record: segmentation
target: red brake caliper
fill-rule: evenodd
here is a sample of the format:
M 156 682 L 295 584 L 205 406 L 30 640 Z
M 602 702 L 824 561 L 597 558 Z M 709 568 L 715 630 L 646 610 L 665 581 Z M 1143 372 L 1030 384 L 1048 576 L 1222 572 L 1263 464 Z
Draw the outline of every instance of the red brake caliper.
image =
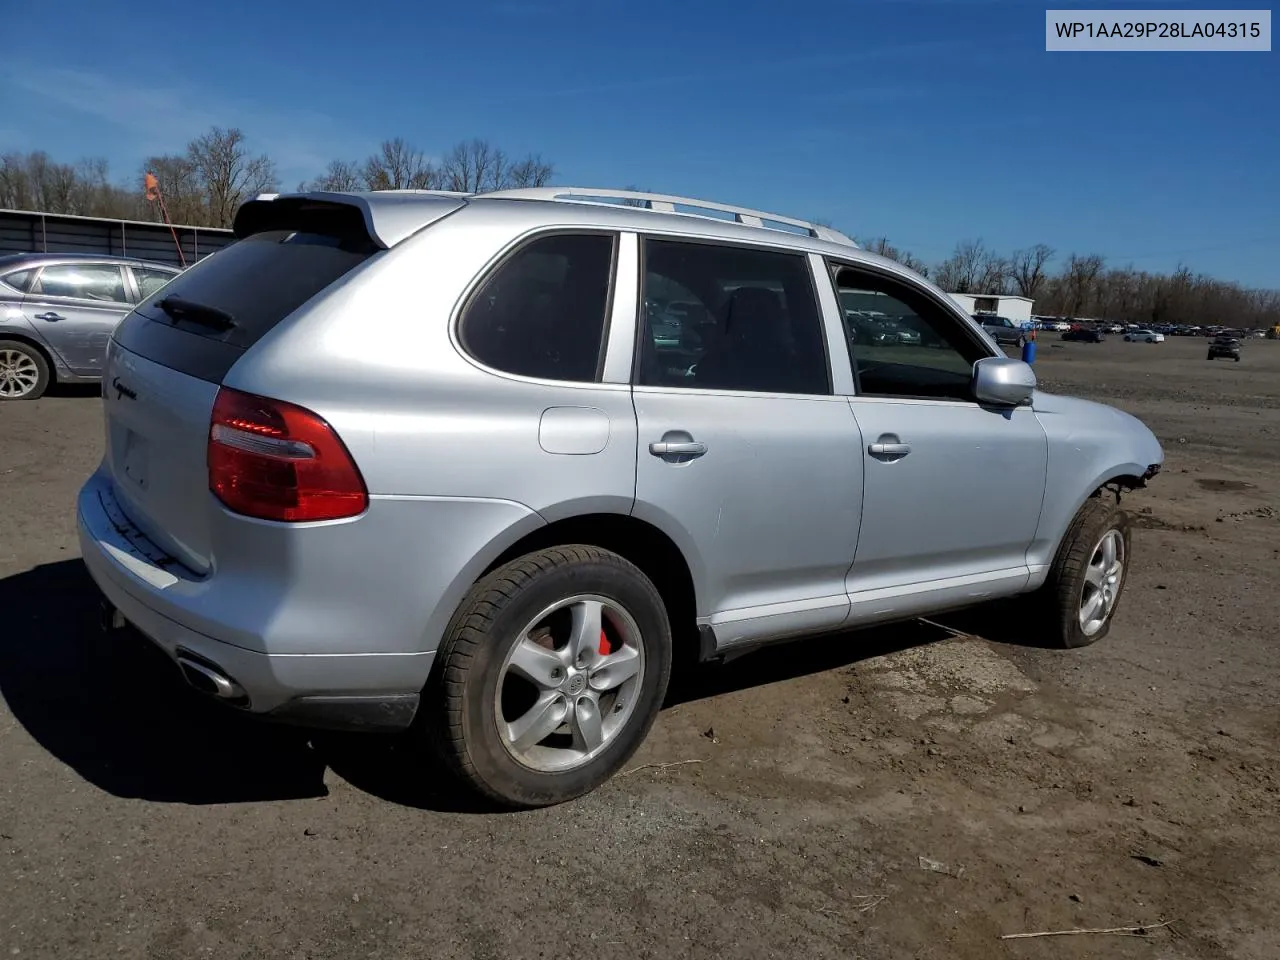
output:
M 602 629 L 600 634 L 599 653 L 602 656 L 607 656 L 611 654 L 612 650 L 611 644 L 606 635 L 605 631 Z

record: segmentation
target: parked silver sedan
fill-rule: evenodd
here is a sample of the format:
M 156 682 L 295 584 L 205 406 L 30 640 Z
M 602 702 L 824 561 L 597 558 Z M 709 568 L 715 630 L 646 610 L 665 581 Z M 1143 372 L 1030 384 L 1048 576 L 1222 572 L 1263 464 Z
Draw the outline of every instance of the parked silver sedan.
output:
M 52 382 L 92 382 L 101 378 L 107 345 L 116 326 L 138 302 L 143 301 L 180 272 L 176 267 L 130 258 L 76 254 L 18 254 L 0 257 L 0 400 L 33 399 L 42 395 Z

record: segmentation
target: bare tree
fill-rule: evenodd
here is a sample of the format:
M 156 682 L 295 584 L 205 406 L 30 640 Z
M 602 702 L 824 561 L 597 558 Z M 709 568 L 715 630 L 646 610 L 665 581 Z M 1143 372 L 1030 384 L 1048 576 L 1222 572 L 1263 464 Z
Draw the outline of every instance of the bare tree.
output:
M 502 151 L 492 146 L 488 141 L 477 138 L 456 144 L 446 156 L 442 164 L 442 177 L 444 188 L 449 190 L 472 193 L 482 192 L 494 188 L 494 183 L 500 183 L 507 167 L 505 156 Z
M 365 188 L 371 190 L 432 189 L 439 187 L 439 176 L 423 153 L 410 145 L 401 137 L 382 141 L 378 152 L 366 160 L 362 174 Z
M 978 293 L 993 295 L 1002 295 L 1007 292 L 1008 280 L 1011 268 L 1008 260 L 1000 256 L 993 251 L 986 251 L 979 262 L 978 277 L 975 288 Z
M 330 162 L 323 174 L 311 181 L 300 185 L 300 191 L 310 191 L 354 192 L 365 187 L 365 181 L 356 163 L 343 160 L 335 160 Z
M 860 241 L 863 248 L 869 251 L 894 260 L 924 276 L 928 275 L 929 269 L 927 264 L 907 251 L 898 248 L 889 243 L 886 237 L 879 237 L 869 240 Z
M 236 211 L 242 203 L 259 193 L 274 189 L 276 182 L 273 162 L 265 155 L 252 156 L 247 147 L 245 134 L 237 128 L 224 129 L 214 126 L 210 131 L 192 141 L 188 146 L 187 157 L 204 189 L 207 220 L 213 226 L 230 227 Z
M 530 154 L 523 159 L 509 166 L 505 182 L 499 185 L 499 189 L 506 188 L 540 187 L 549 185 L 554 175 L 554 169 L 552 164 L 543 160 L 540 154 Z
M 889 243 L 886 237 L 879 237 L 873 239 L 860 241 L 863 248 L 869 252 L 896 260 L 898 255 L 898 250 Z
M 1067 290 L 1067 317 L 1080 317 L 1084 310 L 1096 296 L 1095 284 L 1104 264 L 1104 257 L 1095 254 L 1084 256 L 1072 254 L 1068 261 L 1064 278 Z
M 34 209 L 31 205 L 29 179 L 26 168 L 26 156 L 14 153 L 9 153 L 0 158 L 0 207 L 7 209 Z
M 190 158 L 184 155 L 166 155 L 147 158 L 139 177 L 139 184 L 146 172 L 153 173 L 157 178 L 166 209 L 172 222 L 202 226 L 210 224 L 203 186 L 199 174 Z M 161 220 L 160 210 L 153 206 L 147 211 L 148 219 Z
M 938 284 L 949 292 L 956 293 L 969 293 L 984 292 L 977 289 L 984 270 L 984 263 L 988 254 L 980 239 L 963 241 L 958 243 L 951 258 L 939 265 L 936 276 Z
M 1055 252 L 1046 244 L 1040 243 L 1030 248 L 1018 250 L 1012 254 L 1010 275 L 1017 287 L 1020 295 L 1034 300 L 1043 286 L 1046 276 L 1045 267 Z
M 904 250 L 897 259 L 905 266 L 913 270 L 922 276 L 927 277 L 930 275 L 930 267 L 926 262 Z

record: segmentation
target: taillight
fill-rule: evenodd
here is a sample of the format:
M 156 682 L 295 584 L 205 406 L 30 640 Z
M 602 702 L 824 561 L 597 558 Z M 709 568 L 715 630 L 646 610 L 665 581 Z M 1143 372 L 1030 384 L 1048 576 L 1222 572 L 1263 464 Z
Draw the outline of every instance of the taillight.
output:
M 328 520 L 357 516 L 367 508 L 368 496 L 364 481 L 341 439 L 323 418 L 299 406 L 222 387 L 216 396 L 208 441 L 209 488 L 231 511 L 255 518 L 292 522 Z

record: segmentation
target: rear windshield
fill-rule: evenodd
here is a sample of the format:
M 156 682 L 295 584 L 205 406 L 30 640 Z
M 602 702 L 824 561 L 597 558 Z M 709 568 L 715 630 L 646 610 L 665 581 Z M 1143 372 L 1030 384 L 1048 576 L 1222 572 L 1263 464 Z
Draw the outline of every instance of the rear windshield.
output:
M 289 314 L 373 255 L 377 249 L 365 234 L 340 232 L 329 234 L 279 229 L 251 235 L 224 248 L 180 274 L 141 303 L 119 327 L 115 336 L 120 345 L 153 361 L 205 380 L 220 381 L 234 361 Z

